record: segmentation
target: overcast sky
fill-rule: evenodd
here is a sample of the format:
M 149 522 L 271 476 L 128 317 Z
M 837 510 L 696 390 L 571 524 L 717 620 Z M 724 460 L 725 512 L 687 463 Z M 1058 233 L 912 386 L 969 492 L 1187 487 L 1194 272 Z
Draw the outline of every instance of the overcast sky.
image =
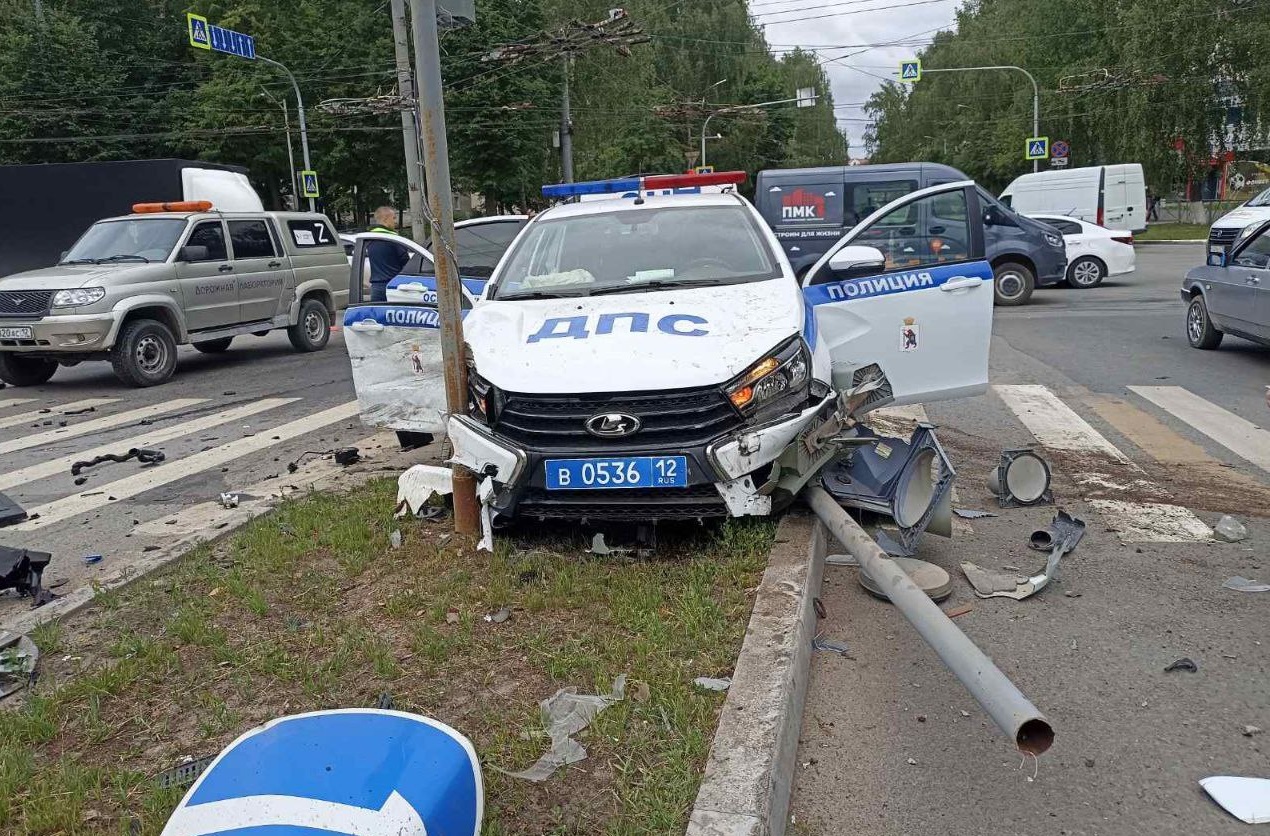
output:
M 941 29 L 951 28 L 960 0 L 926 0 L 908 6 L 914 0 L 840 0 L 748 0 L 752 15 L 764 31 L 769 44 L 777 51 L 798 46 L 817 49 L 830 81 L 840 127 L 848 134 L 852 157 L 864 154 L 865 113 L 860 106 L 887 78 L 897 77 L 899 61 L 913 55 Z M 902 45 L 835 49 L 825 49 L 821 47 L 882 44 L 900 40 Z

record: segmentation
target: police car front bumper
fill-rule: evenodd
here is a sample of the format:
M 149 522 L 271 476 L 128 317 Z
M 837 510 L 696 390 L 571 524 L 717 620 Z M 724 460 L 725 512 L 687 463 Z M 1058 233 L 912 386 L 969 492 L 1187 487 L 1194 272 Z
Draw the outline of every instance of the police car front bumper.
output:
M 822 402 L 759 427 L 746 427 L 703 444 L 674 448 L 622 449 L 621 456 L 685 456 L 688 466 L 687 486 L 679 488 L 588 490 L 547 490 L 544 461 L 551 459 L 602 457 L 615 455 L 601 447 L 563 451 L 559 449 L 541 450 L 512 443 L 469 416 L 449 416 L 448 432 L 454 452 L 451 461 L 493 481 L 494 489 L 488 501 L 493 512 L 507 518 L 649 521 L 771 514 L 773 503 L 755 477 L 784 453 L 824 406 Z

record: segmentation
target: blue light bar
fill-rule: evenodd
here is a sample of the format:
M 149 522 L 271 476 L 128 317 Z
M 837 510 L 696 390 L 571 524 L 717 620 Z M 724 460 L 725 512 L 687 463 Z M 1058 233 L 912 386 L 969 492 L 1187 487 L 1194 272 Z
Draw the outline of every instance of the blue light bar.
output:
M 582 195 L 623 193 L 631 191 L 639 191 L 642 183 L 642 178 L 623 178 L 609 180 L 543 185 L 542 190 L 543 197 L 554 198 L 564 198 Z

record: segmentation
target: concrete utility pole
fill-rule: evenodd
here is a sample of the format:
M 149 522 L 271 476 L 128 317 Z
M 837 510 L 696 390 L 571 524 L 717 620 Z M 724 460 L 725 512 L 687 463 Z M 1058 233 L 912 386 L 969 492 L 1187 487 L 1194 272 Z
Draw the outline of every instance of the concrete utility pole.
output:
M 272 66 L 278 67 L 286 74 L 292 85 L 297 99 L 297 105 L 299 129 L 301 138 L 303 163 L 305 170 L 312 170 L 307 132 L 307 125 L 303 101 L 300 89 L 294 76 L 288 68 L 281 63 L 257 54 L 256 59 Z M 309 198 L 309 211 L 316 211 L 314 198 Z
M 569 83 L 570 65 L 570 58 L 567 54 L 563 59 L 563 73 L 564 77 L 560 134 L 563 182 L 570 183 L 574 182 L 570 99 Z
M 1033 112 L 1032 133 L 1033 137 L 1039 136 L 1039 88 L 1032 74 L 1020 67 L 1011 65 L 993 65 L 989 66 L 962 68 L 922 69 L 922 75 L 941 72 L 960 72 L 990 70 L 1009 70 L 1021 72 L 1027 77 L 1033 88 Z M 1033 172 L 1039 171 L 1039 160 L 1033 160 Z
M 454 240 L 453 207 L 439 50 L 436 0 L 410 0 L 413 33 L 423 156 L 426 169 L 434 255 L 447 405 L 451 414 L 466 414 L 468 402 L 467 375 L 461 313 L 461 291 L 456 260 L 451 248 Z M 474 534 L 480 529 L 480 513 L 475 491 L 476 481 L 472 472 L 457 466 L 453 470 L 455 529 L 459 534 Z
M 409 195 L 409 208 L 412 220 L 412 238 L 419 243 L 427 240 L 427 222 L 423 213 L 424 191 L 419 153 L 418 108 L 410 59 L 410 41 L 404 0 L 391 0 L 391 11 L 394 40 L 394 48 L 399 94 L 404 101 L 415 102 L 409 109 L 401 109 L 403 144 Z

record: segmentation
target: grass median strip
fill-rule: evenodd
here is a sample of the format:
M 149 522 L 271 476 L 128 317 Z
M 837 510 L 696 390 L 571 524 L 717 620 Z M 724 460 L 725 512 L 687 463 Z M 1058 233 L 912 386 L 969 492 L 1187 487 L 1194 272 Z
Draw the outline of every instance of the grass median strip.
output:
M 1210 226 L 1201 224 L 1179 223 L 1160 223 L 1156 222 L 1149 225 L 1146 231 L 1134 234 L 1136 241 L 1188 240 L 1207 240 Z
M 200 549 L 166 571 L 100 598 L 98 607 L 32 634 L 42 651 L 39 681 L 18 709 L 0 712 L 0 831 L 17 834 L 110 833 L 157 834 L 183 791 L 158 789 L 153 777 L 189 759 L 213 754 L 244 730 L 277 716 L 324 708 L 374 705 L 380 693 L 390 693 L 398 709 L 434 716 L 470 736 L 482 759 L 487 799 L 485 834 L 539 833 L 640 834 L 683 832 L 724 696 L 694 688 L 694 677 L 730 675 L 776 527 L 767 521 L 737 522 L 665 536 L 655 558 L 640 560 L 588 555 L 584 535 L 563 529 L 499 538 L 494 556 L 474 552 L 471 542 L 450 535 L 450 524 L 391 520 L 396 482 L 380 481 L 346 495 L 318 495 L 285 505 L 217 546 Z M 497 770 L 523 770 L 547 749 L 537 702 L 567 684 L 589 693 L 605 693 L 623 672 L 629 677 L 627 695 L 578 736 L 590 755 L 539 785 L 508 778 Z M 493 624 L 482 617 L 507 606 L 509 620 Z M 392 550 L 388 535 L 401 528 L 403 548 Z

